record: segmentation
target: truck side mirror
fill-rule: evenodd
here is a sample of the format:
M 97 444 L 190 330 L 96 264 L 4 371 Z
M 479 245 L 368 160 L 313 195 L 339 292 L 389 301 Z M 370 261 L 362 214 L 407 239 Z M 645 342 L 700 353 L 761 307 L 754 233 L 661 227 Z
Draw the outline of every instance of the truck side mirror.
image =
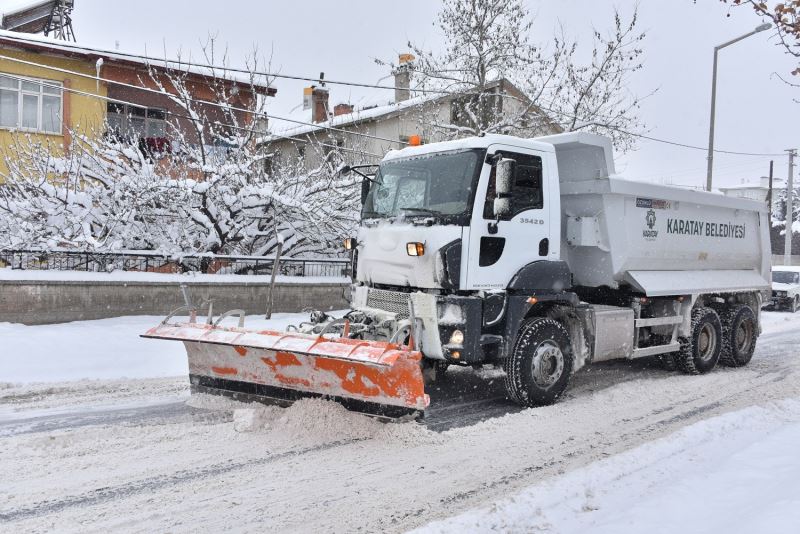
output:
M 368 178 L 363 178 L 361 186 L 361 205 L 363 206 L 365 204 L 370 188 L 371 182 Z
M 497 163 L 496 168 L 495 186 L 496 194 L 493 205 L 493 210 L 495 217 L 499 219 L 507 216 L 511 213 L 512 207 L 511 203 L 513 186 L 513 180 L 516 168 L 516 160 L 508 158 L 503 158 Z

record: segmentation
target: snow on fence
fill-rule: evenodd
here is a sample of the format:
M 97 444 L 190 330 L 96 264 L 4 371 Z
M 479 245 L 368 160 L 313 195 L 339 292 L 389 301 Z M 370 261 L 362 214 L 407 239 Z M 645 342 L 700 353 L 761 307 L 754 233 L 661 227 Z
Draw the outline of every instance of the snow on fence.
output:
M 117 270 L 138 272 L 177 273 L 195 272 L 209 274 L 259 275 L 268 275 L 272 273 L 275 258 L 254 256 L 205 255 L 166 255 L 144 251 L 107 253 L 103 252 L 88 252 L 69 250 L 0 250 L 0 268 L 5 267 L 28 270 L 65 270 L 95 272 L 109 272 Z M 312 259 L 280 258 L 278 275 L 305 277 L 347 277 L 350 273 L 350 260 L 341 258 L 329 259 Z

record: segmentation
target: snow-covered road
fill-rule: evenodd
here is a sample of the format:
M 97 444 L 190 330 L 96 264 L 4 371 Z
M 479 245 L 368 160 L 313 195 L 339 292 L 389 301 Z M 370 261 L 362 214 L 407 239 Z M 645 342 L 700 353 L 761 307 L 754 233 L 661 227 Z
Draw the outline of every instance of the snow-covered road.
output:
M 663 371 L 645 361 L 594 366 L 577 373 L 565 398 L 555 406 L 518 411 L 500 399 L 496 373 L 455 373 L 449 390 L 433 394 L 456 399 L 458 408 L 435 413 L 429 426 L 412 423 L 385 424 L 348 412 L 331 402 L 304 400 L 287 409 L 237 404 L 226 399 L 201 396 L 189 399 L 186 378 L 168 378 L 152 360 L 145 371 L 133 365 L 116 375 L 110 371 L 97 380 L 0 386 L 0 524 L 11 531 L 229 531 L 402 531 L 492 504 L 490 510 L 428 526 L 436 530 L 491 529 L 574 531 L 598 525 L 610 532 L 651 530 L 654 509 L 687 510 L 686 522 L 702 516 L 702 509 L 686 508 L 690 492 L 680 491 L 695 479 L 702 492 L 726 491 L 732 469 L 717 469 L 714 481 L 693 472 L 692 467 L 714 461 L 747 466 L 743 474 L 757 475 L 759 464 L 745 461 L 750 455 L 775 457 L 775 462 L 791 462 L 793 457 L 781 443 L 798 436 L 800 384 L 800 316 L 769 312 L 753 363 L 742 369 L 720 369 L 698 378 Z M 70 326 L 31 327 L 0 325 L 3 342 L 0 364 L 6 366 L 22 342 L 32 337 L 56 344 L 53 328 Z M 130 334 L 133 328 L 109 321 L 113 338 L 88 323 L 75 323 L 85 347 L 114 343 L 107 355 L 125 351 L 116 339 Z M 747 496 L 754 512 L 747 517 L 755 522 L 760 508 L 776 521 L 793 520 L 791 503 L 758 508 L 760 496 Z M 0 380 L 15 382 L 58 378 L 63 360 L 51 359 L 37 378 L 3 374 Z M 691 531 L 674 511 L 662 531 Z M 542 495 L 565 495 L 560 508 Z M 758 493 L 768 481 L 748 479 Z M 780 527 L 783 522 L 739 523 Z M 148 376 L 162 378 L 120 379 L 114 376 Z M 782 482 L 798 467 L 788 464 Z M 713 451 L 723 448 L 727 452 L 715 460 Z M 730 503 L 738 503 L 742 496 L 732 493 Z M 727 501 L 715 494 L 712 504 Z M 459 412 L 470 412 L 465 423 Z

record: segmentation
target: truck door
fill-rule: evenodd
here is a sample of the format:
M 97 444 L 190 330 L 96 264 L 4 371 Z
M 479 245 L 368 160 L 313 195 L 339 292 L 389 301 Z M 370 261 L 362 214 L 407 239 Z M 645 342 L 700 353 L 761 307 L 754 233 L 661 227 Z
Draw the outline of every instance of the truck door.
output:
M 495 194 L 495 166 L 486 165 L 479 181 L 469 234 L 466 289 L 504 289 L 516 273 L 527 264 L 540 260 L 557 259 L 559 255 L 559 238 L 550 236 L 551 222 L 551 213 L 558 214 L 560 209 L 557 191 L 549 191 L 547 176 L 550 171 L 546 165 L 552 155 L 534 150 L 502 145 L 491 145 L 487 153 L 487 160 L 494 156 L 516 160 L 510 215 L 499 220 L 495 217 L 493 209 Z

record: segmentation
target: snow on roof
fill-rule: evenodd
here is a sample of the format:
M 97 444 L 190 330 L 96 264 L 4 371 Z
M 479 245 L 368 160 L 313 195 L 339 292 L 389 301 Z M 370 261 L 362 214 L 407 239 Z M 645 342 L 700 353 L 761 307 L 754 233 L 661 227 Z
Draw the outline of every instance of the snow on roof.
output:
M 205 67 L 191 66 L 170 61 L 137 57 L 116 51 L 112 51 L 96 47 L 83 46 L 78 44 L 40 35 L 26 34 L 5 30 L 0 30 L 0 43 L 18 47 L 39 47 L 69 55 L 78 55 L 93 59 L 101 58 L 119 63 L 127 63 L 164 68 L 168 68 L 201 76 L 219 78 L 247 85 L 251 84 L 250 75 L 229 71 L 222 68 L 213 70 Z M 277 91 L 258 76 L 252 81 L 256 88 L 264 90 L 273 95 Z
M 498 134 L 487 134 L 480 136 L 474 136 L 452 140 L 426 144 L 418 146 L 411 146 L 398 150 L 391 150 L 384 156 L 384 161 L 400 158 L 419 156 L 434 153 L 457 150 L 466 150 L 474 148 L 485 148 L 493 144 L 504 144 L 512 146 L 521 146 L 551 153 L 555 151 L 552 144 L 542 142 L 537 139 L 523 139 L 513 136 Z
M 361 108 L 349 113 L 336 116 L 326 121 L 315 124 L 299 125 L 271 117 L 271 120 L 283 122 L 289 125 L 272 128 L 271 134 L 263 138 L 258 142 L 269 142 L 286 137 L 292 137 L 327 129 L 333 127 L 341 127 L 364 121 L 371 120 L 393 113 L 402 111 L 442 97 L 439 93 L 432 95 L 423 95 L 400 102 L 371 107 Z M 311 122 L 311 110 L 303 110 L 304 115 L 292 114 L 285 118 L 306 122 Z
M 720 191 L 751 190 L 751 189 L 766 190 L 769 186 L 769 176 L 760 176 L 759 178 L 751 179 L 742 179 L 740 183 L 731 185 L 721 186 L 717 187 Z M 779 188 L 784 187 L 785 180 L 777 177 L 773 177 L 773 188 Z

